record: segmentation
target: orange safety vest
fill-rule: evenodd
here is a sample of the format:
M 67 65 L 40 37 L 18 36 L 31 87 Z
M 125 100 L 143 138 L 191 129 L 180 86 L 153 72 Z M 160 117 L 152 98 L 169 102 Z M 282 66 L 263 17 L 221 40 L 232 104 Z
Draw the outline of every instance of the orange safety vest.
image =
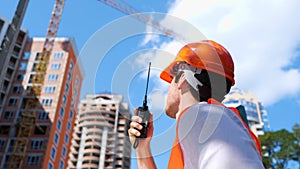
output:
M 178 121 L 176 127 L 176 135 L 174 143 L 170 156 L 168 167 L 168 169 L 184 169 L 184 158 L 182 150 L 179 142 L 178 135 L 178 127 L 179 121 L 181 117 L 186 111 L 189 107 L 182 112 L 178 118 Z M 243 121 L 241 116 L 236 108 L 230 107 L 229 109 L 233 111 L 240 119 L 243 123 L 243 124 L 247 129 L 251 136 L 251 137 L 255 143 L 256 147 L 260 154 L 261 157 L 262 155 L 262 153 L 260 143 L 258 139 L 255 135 L 250 129 L 247 124 Z M 220 105 L 225 107 L 227 106 L 225 106 L 219 102 L 213 99 L 208 99 L 208 104 L 213 104 Z

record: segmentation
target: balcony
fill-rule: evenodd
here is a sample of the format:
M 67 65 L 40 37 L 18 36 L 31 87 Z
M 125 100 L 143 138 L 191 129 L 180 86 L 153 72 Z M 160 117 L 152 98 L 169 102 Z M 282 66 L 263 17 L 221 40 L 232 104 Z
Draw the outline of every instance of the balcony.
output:
M 6 72 L 5 78 L 6 77 L 7 79 L 11 79 L 12 78 L 13 70 L 9 68 L 8 68 Z
M 14 57 L 18 58 L 20 53 L 21 49 L 19 46 L 15 46 L 13 52 L 12 53 Z
M 7 90 L 9 85 L 9 81 L 5 80 L 4 81 L 2 86 L 2 90 L 5 94 Z
M 9 66 L 13 68 L 15 68 L 17 60 L 16 58 L 11 57 L 9 62 Z
M 22 44 L 24 40 L 26 34 L 25 33 L 25 32 L 20 31 L 18 36 L 16 42 L 17 45 L 22 46 Z
M 86 163 L 82 165 L 82 168 L 98 168 L 98 166 L 99 165 L 90 163 Z
M 84 156 L 83 159 L 84 160 L 95 160 L 95 161 L 99 160 L 99 157 L 91 156 L 92 155 L 88 156 Z

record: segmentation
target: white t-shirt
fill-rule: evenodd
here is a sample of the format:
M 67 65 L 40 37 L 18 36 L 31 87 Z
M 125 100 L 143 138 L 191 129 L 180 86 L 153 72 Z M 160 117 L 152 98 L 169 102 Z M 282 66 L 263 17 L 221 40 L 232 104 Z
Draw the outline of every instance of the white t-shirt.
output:
M 222 106 L 202 102 L 192 106 L 180 117 L 178 124 L 178 137 L 184 157 L 184 168 L 191 169 L 195 168 L 204 169 L 264 169 L 260 155 L 260 154 L 257 150 L 255 144 L 250 135 L 247 129 L 236 114 L 230 110 Z

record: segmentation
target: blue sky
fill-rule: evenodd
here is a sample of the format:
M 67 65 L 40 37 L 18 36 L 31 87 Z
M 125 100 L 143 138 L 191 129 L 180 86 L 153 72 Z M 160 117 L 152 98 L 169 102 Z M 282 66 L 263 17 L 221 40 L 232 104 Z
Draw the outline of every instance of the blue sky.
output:
M 223 0 L 206 2 L 189 0 L 183 1 L 161 1 L 157 0 L 140 2 L 135 0 L 128 0 L 127 2 L 142 12 L 159 12 L 155 14 L 148 14 L 152 17 L 184 36 L 190 36 L 187 41 L 202 38 L 214 39 L 224 45 L 231 53 L 235 62 L 236 74 L 236 86 L 242 89 L 249 90 L 261 100 L 267 110 L 270 124 L 272 130 L 278 130 L 284 128 L 290 130 L 295 123 L 300 123 L 300 58 L 299 54 L 300 30 L 300 23 L 297 19 L 299 2 L 295 1 L 286 2 L 269 0 L 255 3 L 250 0 Z M 155 119 L 155 131 L 152 145 L 158 168 L 166 168 L 169 153 L 169 149 L 173 142 L 174 133 L 174 121 L 164 115 L 163 109 L 164 103 L 164 96 L 168 85 L 158 79 L 159 72 L 171 59 L 178 50 L 182 42 L 177 42 L 156 32 L 149 27 L 139 22 L 127 17 L 122 13 L 96 0 L 90 1 L 67 1 L 58 33 L 58 37 L 74 37 L 84 66 L 86 76 L 81 93 L 82 98 L 87 93 L 110 91 L 123 94 L 131 109 L 142 104 L 143 95 L 145 91 L 145 72 L 149 61 L 153 62 L 152 74 L 149 89 L 149 100 Z M 54 0 L 49 1 L 30 0 L 22 27 L 28 29 L 30 37 L 40 37 L 45 36 Z M 0 15 L 11 19 L 17 4 L 17 0 L 2 0 L 0 7 Z M 131 168 L 137 168 L 134 160 Z M 153 32 L 151 35 L 144 32 Z

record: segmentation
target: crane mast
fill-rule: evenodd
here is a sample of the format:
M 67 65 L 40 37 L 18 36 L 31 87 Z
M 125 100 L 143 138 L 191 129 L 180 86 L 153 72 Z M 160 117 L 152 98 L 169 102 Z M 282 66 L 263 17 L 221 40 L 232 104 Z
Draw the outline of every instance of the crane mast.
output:
M 32 83 L 32 87 L 26 90 L 27 101 L 26 101 L 24 113 L 20 114 L 20 120 L 17 125 L 18 125 L 16 140 L 14 147 L 12 156 L 9 165 L 9 169 L 20 169 L 25 158 L 27 149 L 29 145 L 29 140 L 32 132 L 32 128 L 36 125 L 36 112 L 41 108 L 39 102 L 39 98 L 41 94 L 42 88 L 46 74 L 50 56 L 53 48 L 54 47 L 54 43 L 58 29 L 65 2 L 65 0 L 56 0 L 54 6 L 46 35 L 45 40 L 41 54 L 39 58 L 35 74 L 34 75 Z M 43 129 L 38 127 L 40 131 Z
M 25 92 L 27 101 L 26 101 L 24 113 L 20 114 L 20 119 L 17 123 L 17 130 L 16 139 L 11 159 L 9 163 L 9 169 L 19 169 L 22 167 L 24 160 L 26 156 L 26 152 L 29 145 L 29 140 L 32 132 L 32 128 L 36 126 L 39 130 L 43 130 L 36 123 L 36 112 L 42 108 L 39 103 L 39 100 L 47 71 L 49 61 L 58 29 L 62 14 L 65 3 L 65 0 L 55 0 L 55 2 L 50 21 L 47 31 L 41 54 L 39 58 L 35 73 L 33 77 L 32 83 L 32 87 L 25 90 Z M 119 3 L 113 0 L 97 0 L 127 15 L 131 15 L 140 21 L 148 25 L 149 25 L 163 33 L 165 35 L 172 38 L 179 38 L 183 36 L 181 36 L 172 30 L 165 27 L 155 20 L 142 13 L 135 9 L 123 0 L 124 4 Z

